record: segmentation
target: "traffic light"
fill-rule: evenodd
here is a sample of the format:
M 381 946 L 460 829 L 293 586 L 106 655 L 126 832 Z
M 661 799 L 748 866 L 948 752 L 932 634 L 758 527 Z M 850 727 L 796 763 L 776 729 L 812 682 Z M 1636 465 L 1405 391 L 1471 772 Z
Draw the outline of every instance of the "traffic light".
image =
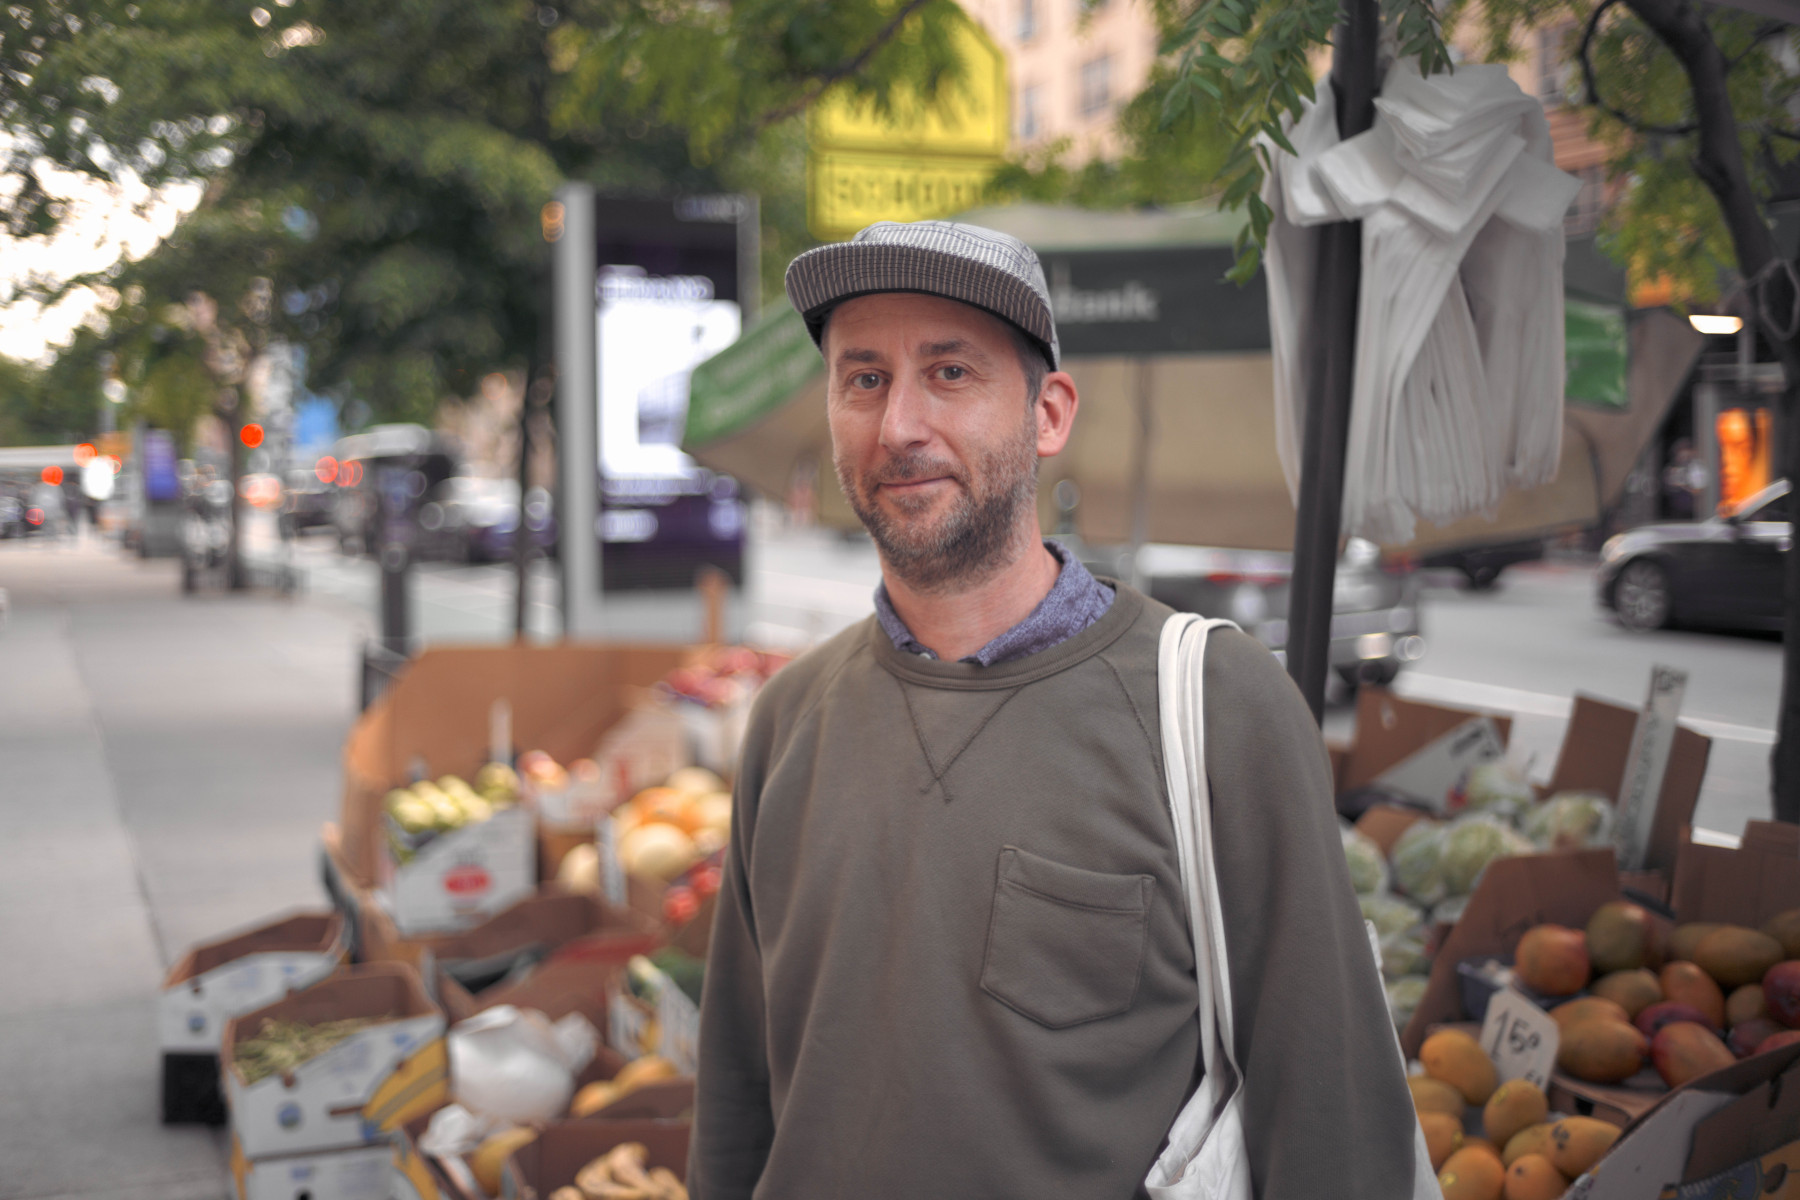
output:
M 255 448 L 261 445 L 264 439 L 264 430 L 260 424 L 252 423 L 247 423 L 240 429 L 240 438 L 246 447 Z

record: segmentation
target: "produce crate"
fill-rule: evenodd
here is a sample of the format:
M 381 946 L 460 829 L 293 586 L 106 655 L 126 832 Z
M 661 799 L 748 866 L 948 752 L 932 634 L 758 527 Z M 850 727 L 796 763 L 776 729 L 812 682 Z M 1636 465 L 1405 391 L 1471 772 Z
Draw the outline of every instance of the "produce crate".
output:
M 292 1156 L 249 1159 L 234 1138 L 230 1163 L 237 1200 L 390 1200 L 391 1154 L 386 1144 L 320 1151 Z
M 382 963 L 340 969 L 314 986 L 229 1021 L 223 1039 L 224 1076 L 234 1138 L 249 1161 L 385 1142 L 387 1133 L 415 1115 L 438 1107 L 446 1099 L 448 1069 L 443 1012 L 428 998 L 416 970 L 402 964 Z M 361 1017 L 373 1022 L 327 1050 L 285 1072 L 251 1081 L 235 1058 L 236 1048 L 261 1032 L 265 1020 L 298 1022 L 309 1025 Z
M 340 826 L 342 863 L 348 874 L 366 889 L 376 882 L 383 839 L 382 805 L 386 792 L 415 778 L 415 766 L 433 779 L 448 773 L 470 778 L 487 759 L 493 702 L 504 699 L 510 704 L 513 742 L 518 749 L 542 749 L 562 763 L 592 753 L 606 731 L 624 715 L 640 689 L 653 685 L 691 654 L 688 646 L 566 643 L 554 646 L 434 647 L 419 654 L 390 688 L 356 720 L 344 747 L 345 788 Z
M 546 1129 L 536 1141 L 518 1151 L 508 1161 L 502 1173 L 502 1200 L 546 1200 L 559 1187 L 572 1186 L 577 1173 L 593 1160 L 622 1144 L 637 1142 L 647 1146 L 649 1167 L 665 1167 L 685 1182 L 691 1123 L 684 1120 L 587 1120 L 558 1123 Z
M 231 1017 L 256 1009 L 321 979 L 347 960 L 348 937 L 345 919 L 336 912 L 297 913 L 193 947 L 168 971 L 158 1003 L 158 1025 L 162 1059 L 161 1119 L 165 1123 L 223 1124 L 226 1116 L 220 1085 L 219 1048 L 225 1024 Z

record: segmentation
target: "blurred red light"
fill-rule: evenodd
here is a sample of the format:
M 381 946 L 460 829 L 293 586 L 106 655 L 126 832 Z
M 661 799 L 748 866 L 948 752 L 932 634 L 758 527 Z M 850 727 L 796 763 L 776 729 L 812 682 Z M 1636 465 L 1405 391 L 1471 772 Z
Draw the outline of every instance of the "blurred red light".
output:
M 44 519 L 44 513 L 41 508 L 33 507 L 26 510 L 25 517 L 26 521 L 32 525 L 41 525 Z
M 341 464 L 337 473 L 337 481 L 340 487 L 354 487 L 360 482 L 363 472 L 362 466 L 359 462 L 348 461 Z
M 243 426 L 240 432 L 240 437 L 244 445 L 251 448 L 255 448 L 261 445 L 264 439 L 264 430 L 259 424 L 250 423 Z
M 333 456 L 327 455 L 319 459 L 315 468 L 315 472 L 319 480 L 323 483 L 332 483 L 339 473 L 339 465 Z
M 73 456 L 77 465 L 84 466 L 95 458 L 97 453 L 96 449 L 92 444 L 82 443 L 74 447 Z
M 42 468 L 41 478 L 44 483 L 54 486 L 59 486 L 63 481 L 64 472 L 60 466 L 52 465 Z
M 112 470 L 116 475 L 123 470 L 123 464 L 121 458 L 116 455 L 107 455 L 107 459 L 111 465 Z

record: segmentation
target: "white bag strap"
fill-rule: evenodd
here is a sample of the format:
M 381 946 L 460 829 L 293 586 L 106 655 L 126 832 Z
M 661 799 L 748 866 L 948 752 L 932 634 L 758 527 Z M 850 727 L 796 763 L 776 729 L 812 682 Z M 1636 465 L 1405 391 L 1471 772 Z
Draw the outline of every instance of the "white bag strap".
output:
M 1205 647 L 1209 633 L 1217 627 L 1238 628 L 1233 622 L 1183 613 L 1169 617 L 1161 632 L 1158 662 L 1158 686 L 1165 773 L 1196 959 L 1203 1063 L 1207 1076 L 1216 1076 L 1219 1057 L 1231 1065 L 1233 1077 L 1242 1078 L 1235 1057 L 1234 1024 L 1229 968 L 1214 855 L 1209 791 L 1205 768 L 1203 679 Z

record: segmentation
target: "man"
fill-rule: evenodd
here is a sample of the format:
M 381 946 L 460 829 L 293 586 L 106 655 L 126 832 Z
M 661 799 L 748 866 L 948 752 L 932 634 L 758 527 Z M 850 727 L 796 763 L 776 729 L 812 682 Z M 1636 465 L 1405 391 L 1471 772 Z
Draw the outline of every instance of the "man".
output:
M 822 350 L 838 482 L 879 548 L 883 579 L 874 616 L 788 666 L 759 697 L 747 733 L 704 995 L 691 1187 L 696 1200 L 1129 1200 L 1141 1186 L 1200 1070 L 1194 958 L 1162 770 L 1156 679 L 1158 632 L 1171 611 L 1121 583 L 1093 578 L 1069 552 L 1040 538 L 1035 502 L 1037 461 L 1065 447 L 1079 406 L 1075 382 L 1061 370 L 1048 292 L 1035 254 L 1015 239 L 977 227 L 937 221 L 875 226 L 794 260 L 786 288 Z M 1346 872 L 1322 746 L 1303 700 L 1268 653 L 1245 634 L 1220 630 L 1206 651 L 1206 747 L 1254 1184 L 1264 1200 L 1411 1195 L 1415 1122 L 1380 984 Z

